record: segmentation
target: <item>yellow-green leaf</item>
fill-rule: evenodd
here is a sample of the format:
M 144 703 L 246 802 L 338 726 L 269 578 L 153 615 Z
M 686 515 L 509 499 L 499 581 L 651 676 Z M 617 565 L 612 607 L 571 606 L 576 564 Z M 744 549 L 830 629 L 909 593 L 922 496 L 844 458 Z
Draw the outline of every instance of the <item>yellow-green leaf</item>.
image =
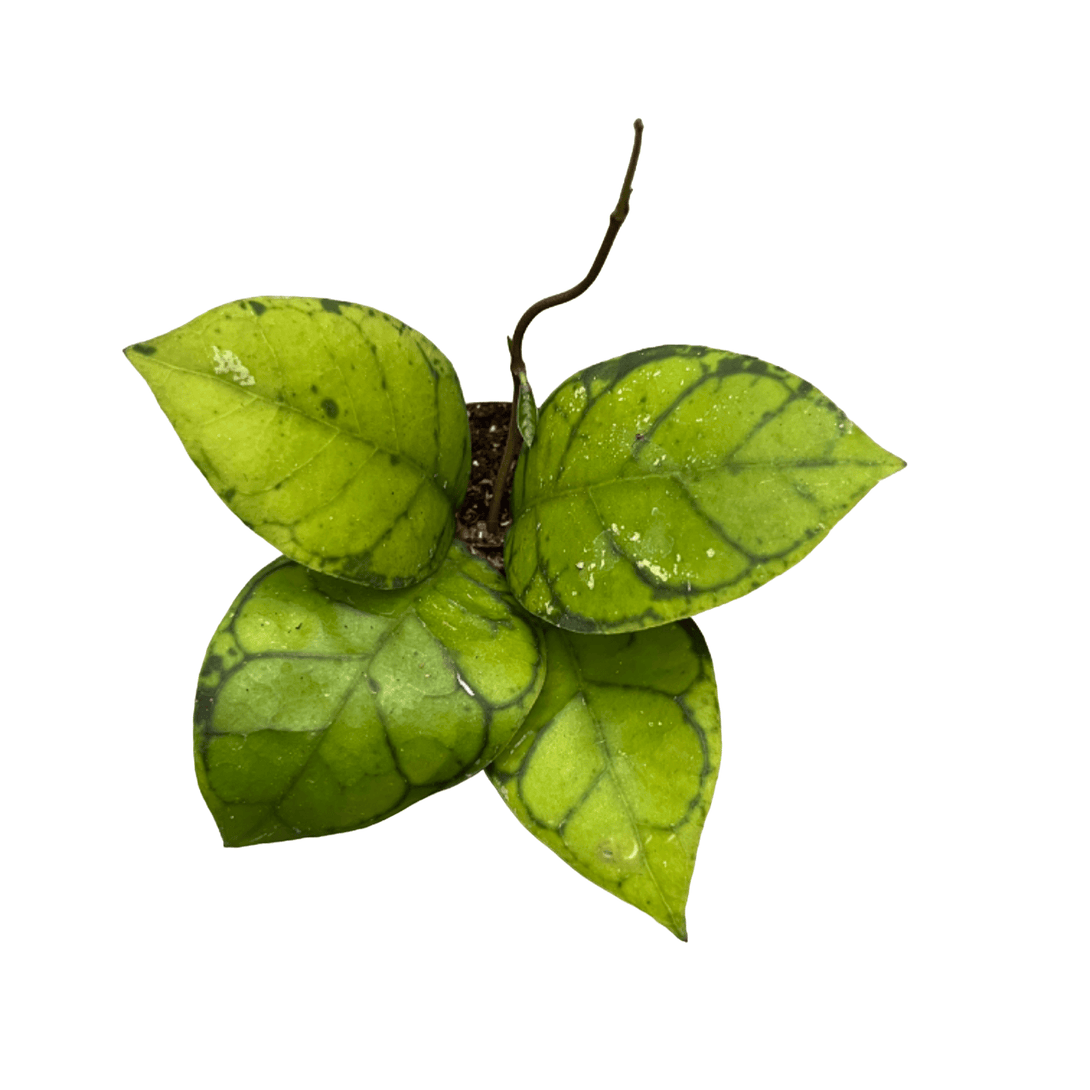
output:
M 547 675 L 544 687 L 516 739 L 488 770 L 492 782 L 523 825 L 582 875 L 652 916 L 682 939 L 686 939 L 685 909 L 698 843 L 712 796 L 721 753 L 719 710 L 710 655 L 695 622 L 688 620 L 626 635 L 588 636 L 545 627 Z
M 470 465 L 468 421 L 460 387 L 452 365 L 426 338 L 391 316 L 370 308 L 324 299 L 261 296 L 215 308 L 177 330 L 127 348 L 125 353 L 148 383 L 193 460 L 231 510 L 284 554 L 311 568 L 377 587 L 401 587 L 425 577 L 441 564 L 453 535 L 453 512 L 464 496 Z
M 228 847 L 342 832 L 372 824 L 479 771 L 507 745 L 526 716 L 544 681 L 544 665 L 538 632 L 524 620 L 498 573 L 456 541 L 436 574 L 410 588 L 382 591 L 336 579 L 281 558 L 259 572 L 239 595 L 213 637 L 199 680 L 195 713 L 195 756 L 199 786 Z
M 745 594 L 803 559 L 876 482 L 902 468 L 905 463 L 878 446 L 812 385 L 797 376 L 752 357 L 700 347 L 662 345 L 591 367 L 564 382 L 542 406 L 533 446 L 522 450 L 512 490 L 513 524 L 506 539 L 505 562 L 511 588 L 526 609 L 560 627 L 583 632 L 626 632 L 692 615 Z

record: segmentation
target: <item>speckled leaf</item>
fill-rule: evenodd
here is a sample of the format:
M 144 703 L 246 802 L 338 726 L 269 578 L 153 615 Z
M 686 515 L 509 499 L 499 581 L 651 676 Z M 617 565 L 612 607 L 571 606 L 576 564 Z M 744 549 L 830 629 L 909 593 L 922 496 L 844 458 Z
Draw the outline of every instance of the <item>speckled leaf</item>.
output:
M 258 573 L 237 598 L 213 638 L 200 676 L 195 711 L 195 756 L 199 785 L 228 847 L 342 832 L 372 824 L 481 770 L 513 737 L 541 688 L 545 674 L 539 635 L 520 615 L 500 576 L 456 541 L 436 574 L 411 588 L 383 591 L 348 583 L 281 558 Z
M 453 512 L 464 496 L 470 465 L 468 423 L 460 386 L 451 364 L 428 340 L 399 321 L 377 310 L 324 299 L 266 297 L 240 301 L 211 310 L 180 329 L 126 349 L 126 355 L 147 381 L 192 458 L 219 495 L 239 517 L 284 554 L 312 568 L 372 586 L 397 587 L 417 581 L 436 569 L 446 554 L 454 529 Z
M 710 655 L 695 622 L 688 620 L 626 635 L 590 636 L 545 628 L 548 669 L 545 685 L 527 720 L 509 748 L 489 768 L 489 777 L 516 816 L 532 833 L 582 875 L 644 911 L 685 940 L 685 907 L 699 838 L 710 803 L 719 765 L 721 746 L 718 703 Z
M 904 463 L 878 446 L 807 381 L 755 358 L 701 347 L 663 346 L 623 356 L 580 372 L 561 385 L 542 407 L 534 445 L 520 456 L 512 492 L 513 525 L 506 538 L 506 572 L 515 595 L 529 611 L 565 629 L 588 632 L 626 632 L 692 615 L 746 594 L 804 558 L 875 483 L 904 467 Z

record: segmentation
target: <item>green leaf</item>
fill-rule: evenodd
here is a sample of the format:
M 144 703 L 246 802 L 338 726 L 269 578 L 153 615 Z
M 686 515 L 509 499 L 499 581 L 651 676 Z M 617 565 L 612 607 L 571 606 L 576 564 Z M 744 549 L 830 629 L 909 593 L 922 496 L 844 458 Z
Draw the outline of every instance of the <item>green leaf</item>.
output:
M 790 373 L 752 357 L 700 347 L 666 346 L 636 352 L 589 368 L 564 382 L 543 405 L 534 445 L 520 456 L 512 492 L 513 525 L 506 538 L 505 561 L 510 587 L 526 609 L 560 627 L 583 632 L 626 632 L 689 616 L 748 593 L 801 560 L 876 482 L 904 467 L 904 462 L 879 447 L 813 386 Z
M 470 466 L 469 426 L 460 387 L 451 364 L 428 340 L 399 321 L 377 310 L 324 299 L 261 297 L 217 307 L 175 331 L 128 348 L 125 353 L 146 380 L 195 463 L 231 510 L 284 554 L 312 568 L 372 586 L 395 587 L 411 584 L 438 568 L 453 537 L 453 511 L 464 497 Z
M 548 669 L 545 685 L 517 738 L 488 770 L 491 780 L 516 816 L 532 833 L 582 875 L 644 911 L 685 940 L 685 907 L 699 839 L 719 768 L 721 746 L 718 702 L 710 655 L 696 624 L 688 620 L 627 635 L 589 636 L 548 628 L 544 631 Z
M 521 617 L 500 576 L 456 541 L 436 575 L 411 588 L 384 592 L 349 583 L 280 558 L 258 573 L 239 595 L 213 637 L 201 672 L 195 710 L 195 756 L 199 786 L 228 847 L 342 832 L 372 824 L 481 770 L 508 743 L 525 718 L 545 679 L 539 633 Z
M 538 409 L 526 374 L 522 371 L 519 375 L 519 387 L 517 413 L 517 422 L 520 434 L 527 446 L 531 446 L 534 440 L 538 419 Z

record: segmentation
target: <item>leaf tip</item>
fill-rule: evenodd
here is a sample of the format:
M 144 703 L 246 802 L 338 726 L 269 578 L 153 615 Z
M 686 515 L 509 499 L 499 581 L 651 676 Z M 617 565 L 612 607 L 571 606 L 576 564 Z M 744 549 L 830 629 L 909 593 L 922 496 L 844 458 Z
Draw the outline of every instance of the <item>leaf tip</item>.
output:
M 893 476 L 906 468 L 907 462 L 899 457 L 887 451 L 887 461 L 882 474 L 883 479 Z
M 666 917 L 655 916 L 675 937 L 684 943 L 688 943 L 688 933 L 684 901 L 677 908 L 671 908 L 664 898 L 664 905 L 666 909 Z
M 136 363 L 137 357 L 146 358 L 154 355 L 157 351 L 157 347 L 149 343 L 139 342 L 122 349 L 125 355 L 131 362 Z

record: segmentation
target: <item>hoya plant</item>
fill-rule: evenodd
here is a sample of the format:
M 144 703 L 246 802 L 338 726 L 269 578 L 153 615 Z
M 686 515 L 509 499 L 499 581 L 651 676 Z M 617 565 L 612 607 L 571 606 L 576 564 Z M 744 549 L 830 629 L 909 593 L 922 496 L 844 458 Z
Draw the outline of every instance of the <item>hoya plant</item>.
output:
M 700 346 L 664 345 L 629 353 L 574 373 L 536 410 L 522 356 L 523 335 L 534 316 L 583 292 L 597 276 L 627 212 L 643 128 L 639 120 L 621 196 L 592 269 L 577 287 L 531 306 L 510 337 L 513 401 L 466 406 L 453 365 L 429 340 L 399 320 L 371 307 L 319 298 L 255 297 L 220 306 L 175 330 L 125 349 L 198 467 L 226 506 L 282 554 L 246 583 L 215 630 L 199 675 L 193 723 L 197 783 L 227 846 L 243 846 L 358 830 L 484 771 L 518 821 L 578 872 L 686 938 L 685 908 L 697 847 L 720 765 L 720 717 L 712 661 L 693 615 L 743 596 L 803 559 L 876 483 L 905 465 L 874 442 L 808 381 L 752 356 Z

